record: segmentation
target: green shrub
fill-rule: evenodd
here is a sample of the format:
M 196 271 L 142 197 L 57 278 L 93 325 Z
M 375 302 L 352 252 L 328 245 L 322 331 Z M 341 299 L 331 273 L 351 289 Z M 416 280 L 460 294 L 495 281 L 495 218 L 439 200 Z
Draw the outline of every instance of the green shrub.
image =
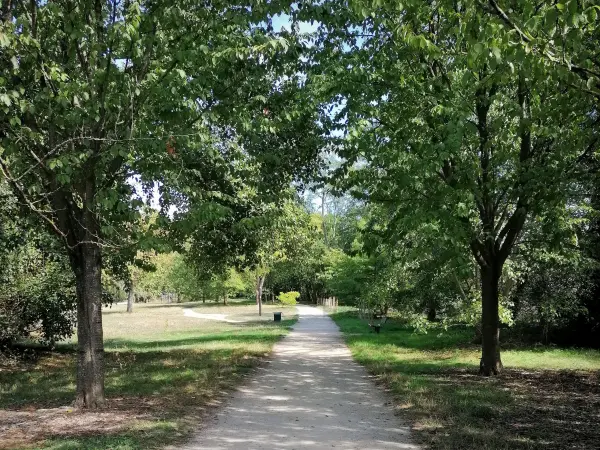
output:
M 18 202 L 5 182 L 0 179 L 0 352 L 5 351 L 8 346 L 24 338 L 51 345 L 72 335 L 76 317 L 76 293 L 74 277 L 60 242 L 43 228 L 39 228 L 36 222 L 25 216 L 21 216 Z
M 76 299 L 75 288 L 72 275 L 59 263 L 48 263 L 41 266 L 38 273 L 22 273 L 17 277 L 4 285 L 4 289 L 0 294 L 0 345 L 5 345 L 21 338 L 29 338 L 42 344 L 53 345 L 56 341 L 68 338 L 72 335 L 75 324 Z
M 277 297 L 279 301 L 282 305 L 290 306 L 298 304 L 297 303 L 297 301 L 300 296 L 300 293 L 296 291 L 291 291 L 286 293 L 280 292 L 280 293 Z

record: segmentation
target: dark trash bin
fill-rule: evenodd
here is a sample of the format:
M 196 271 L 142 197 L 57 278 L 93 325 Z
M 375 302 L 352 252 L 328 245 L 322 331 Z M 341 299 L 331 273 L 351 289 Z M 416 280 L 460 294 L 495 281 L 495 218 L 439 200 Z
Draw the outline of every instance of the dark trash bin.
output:
M 274 312 L 274 321 L 276 322 L 280 322 L 282 318 L 282 313 L 280 312 Z

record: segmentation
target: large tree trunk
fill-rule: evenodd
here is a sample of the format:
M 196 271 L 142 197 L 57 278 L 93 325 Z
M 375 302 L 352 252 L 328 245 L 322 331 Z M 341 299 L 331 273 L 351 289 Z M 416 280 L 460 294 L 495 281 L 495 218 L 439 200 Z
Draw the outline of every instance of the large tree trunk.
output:
M 224 293 L 223 297 L 224 305 L 227 306 L 228 304 L 228 293 Z
M 480 366 L 480 373 L 487 376 L 492 375 L 496 375 L 502 370 L 502 365 L 500 357 L 499 336 L 499 286 L 500 270 L 496 267 L 484 267 L 481 271 L 482 305 L 482 356 Z
M 102 319 L 101 251 L 98 245 L 94 243 L 82 243 L 79 260 L 79 267 L 75 268 L 77 286 L 78 308 L 77 326 L 78 346 L 77 386 L 76 405 L 80 407 L 95 408 L 103 406 L 105 402 L 104 393 L 104 357 Z
M 133 287 L 132 285 L 128 287 L 127 307 L 127 312 L 130 313 L 133 311 L 134 295 Z

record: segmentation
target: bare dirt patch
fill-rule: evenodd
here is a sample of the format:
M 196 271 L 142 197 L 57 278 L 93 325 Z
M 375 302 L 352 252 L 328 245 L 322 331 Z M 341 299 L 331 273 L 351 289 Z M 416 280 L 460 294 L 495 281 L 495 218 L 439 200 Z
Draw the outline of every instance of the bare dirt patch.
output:
M 564 371 L 531 371 L 509 370 L 499 380 L 499 386 L 511 390 L 515 399 L 514 408 L 509 408 L 508 415 L 499 418 L 502 424 L 502 428 L 532 441 L 546 443 L 548 447 L 566 449 L 586 449 L 597 448 L 600 443 L 600 377 L 598 373 L 592 373 Z
M 411 417 L 418 439 L 432 449 L 478 448 L 499 449 L 570 449 L 585 450 L 599 447 L 600 439 L 600 377 L 598 373 L 563 371 L 538 371 L 508 369 L 496 378 L 483 378 L 473 370 L 447 369 L 434 374 L 420 374 L 419 388 L 406 384 L 406 378 L 396 373 L 380 373 L 379 379 L 396 394 L 396 406 L 401 414 Z
M 78 436 L 97 433 L 99 429 L 108 434 L 125 430 L 137 419 L 143 419 L 145 415 L 129 411 L 121 411 L 110 408 L 100 411 L 84 411 L 66 407 L 59 408 L 35 409 L 21 411 L 9 410 L 0 410 L 0 449 L 7 449 L 36 443 L 43 440 L 49 436 L 60 437 Z

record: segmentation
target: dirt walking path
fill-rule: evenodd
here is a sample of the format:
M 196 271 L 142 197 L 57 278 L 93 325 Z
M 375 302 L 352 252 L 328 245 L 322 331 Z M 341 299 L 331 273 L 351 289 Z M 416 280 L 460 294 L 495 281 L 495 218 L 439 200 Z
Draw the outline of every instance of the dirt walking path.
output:
M 341 334 L 334 322 L 318 308 L 298 306 L 300 319 L 291 333 L 275 346 L 272 360 L 256 374 L 248 384 L 235 393 L 227 405 L 212 422 L 206 425 L 184 449 L 198 449 L 362 449 L 376 450 L 399 449 L 418 449 L 411 441 L 409 428 L 394 413 L 383 393 L 368 376 L 364 368 L 353 361 L 349 350 L 342 340 Z

